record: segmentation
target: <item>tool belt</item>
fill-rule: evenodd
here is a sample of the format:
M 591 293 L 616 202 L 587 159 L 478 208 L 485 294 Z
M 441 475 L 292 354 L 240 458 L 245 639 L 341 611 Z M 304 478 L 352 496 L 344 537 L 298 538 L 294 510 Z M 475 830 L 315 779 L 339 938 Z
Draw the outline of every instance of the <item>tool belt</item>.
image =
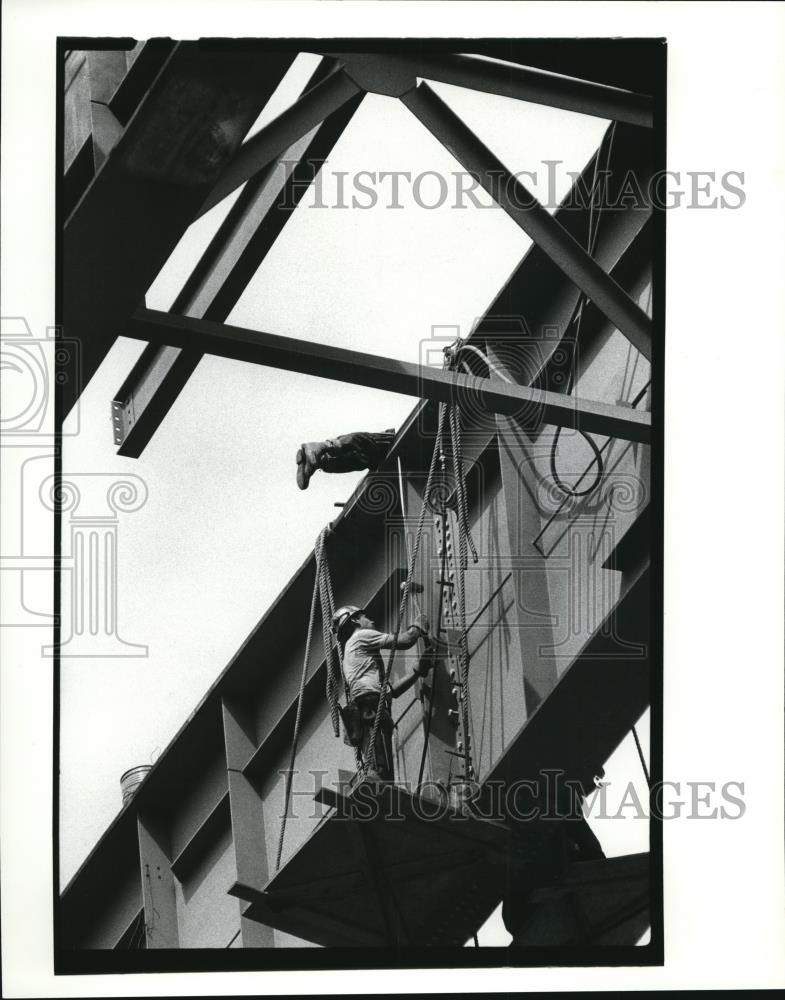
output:
M 375 718 L 378 702 L 378 695 L 374 693 L 361 695 L 351 701 L 344 707 L 339 705 L 339 711 L 344 725 L 344 742 L 350 746 L 358 748 L 362 746 L 364 735 L 373 725 Z M 382 710 L 381 726 L 382 730 L 391 730 L 392 722 L 386 698 Z

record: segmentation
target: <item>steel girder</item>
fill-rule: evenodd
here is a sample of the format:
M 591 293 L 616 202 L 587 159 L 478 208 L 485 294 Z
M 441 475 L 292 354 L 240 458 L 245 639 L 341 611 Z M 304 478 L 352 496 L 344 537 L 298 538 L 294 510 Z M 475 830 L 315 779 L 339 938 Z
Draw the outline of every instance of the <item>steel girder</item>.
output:
M 203 320 L 145 309 L 136 313 L 119 331 L 122 335 L 162 345 L 195 349 L 201 352 L 443 402 L 459 402 L 471 409 L 516 416 L 527 424 L 543 422 L 648 444 L 651 436 L 651 419 L 648 413 L 534 388 L 431 368 L 412 363 Z

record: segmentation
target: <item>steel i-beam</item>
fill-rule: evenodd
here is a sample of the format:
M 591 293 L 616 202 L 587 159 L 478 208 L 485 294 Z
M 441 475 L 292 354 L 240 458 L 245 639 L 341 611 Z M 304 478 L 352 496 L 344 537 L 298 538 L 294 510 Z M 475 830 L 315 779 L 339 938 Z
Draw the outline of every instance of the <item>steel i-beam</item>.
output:
M 460 402 L 489 412 L 515 416 L 527 422 L 548 423 L 648 444 L 651 437 L 651 421 L 649 413 L 530 387 L 471 376 L 350 350 L 298 340 L 220 323 L 144 309 L 136 313 L 119 331 L 123 335 L 161 345 L 194 348 L 200 352 L 443 402 Z

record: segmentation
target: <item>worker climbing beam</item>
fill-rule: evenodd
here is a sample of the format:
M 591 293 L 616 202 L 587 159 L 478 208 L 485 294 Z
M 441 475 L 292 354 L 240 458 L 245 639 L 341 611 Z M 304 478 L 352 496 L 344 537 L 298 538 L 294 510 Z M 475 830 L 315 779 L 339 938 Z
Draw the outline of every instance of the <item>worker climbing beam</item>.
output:
M 298 100 L 242 145 L 228 164 L 197 214 L 197 218 L 207 212 L 254 175 L 277 160 L 288 149 L 359 93 L 360 89 L 342 69 L 338 69 L 305 93 Z
M 201 352 L 437 401 L 464 403 L 474 411 L 518 416 L 530 423 L 539 422 L 601 434 L 646 444 L 652 439 L 650 413 L 525 386 L 447 371 L 402 361 L 214 322 L 179 316 L 155 310 L 140 309 L 117 333 L 161 345 L 192 348 Z
M 398 54 L 334 53 L 326 53 L 342 60 L 348 71 L 368 90 L 374 89 L 372 74 L 391 76 L 393 71 L 400 80 L 409 77 L 412 86 L 418 77 L 468 88 L 482 92 L 576 112 L 644 127 L 652 127 L 652 100 L 650 96 L 590 81 L 513 63 L 480 58 L 476 56 L 434 53 L 419 55 Z
M 509 171 L 434 91 L 424 82 L 399 98 L 524 231 L 629 340 L 647 359 L 651 360 L 652 324 L 647 315 L 545 208 L 515 175 Z

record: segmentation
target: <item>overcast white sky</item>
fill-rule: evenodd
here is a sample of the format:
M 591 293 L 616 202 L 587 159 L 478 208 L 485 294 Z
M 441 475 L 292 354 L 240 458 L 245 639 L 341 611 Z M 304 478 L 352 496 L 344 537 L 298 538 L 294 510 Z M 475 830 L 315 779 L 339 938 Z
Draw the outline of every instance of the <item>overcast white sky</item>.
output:
M 66 883 L 120 807 L 120 773 L 160 753 L 312 547 L 318 531 L 337 514 L 333 503 L 347 499 L 362 474 L 315 477 L 306 493 L 296 488 L 294 455 L 299 443 L 354 430 L 399 427 L 413 406 L 412 398 L 211 357 L 205 357 L 139 460 L 116 457 L 108 405 L 144 345 L 119 338 L 80 400 L 80 433 L 65 439 L 63 472 L 132 473 L 144 479 L 150 495 L 141 510 L 119 516 L 119 632 L 125 640 L 149 646 L 147 658 L 62 661 L 60 876 Z M 306 195 L 228 319 L 240 325 L 415 361 L 433 326 L 455 325 L 466 335 L 530 247 L 528 237 L 499 209 L 418 208 L 408 187 L 402 187 L 404 209 L 318 209 Z M 544 179 L 544 160 L 563 159 L 557 198 L 569 189 L 565 169 L 581 170 L 599 144 L 608 122 L 440 85 L 433 86 L 511 169 L 535 171 Z M 449 176 L 459 165 L 398 100 L 368 95 L 332 154 L 322 180 L 326 203 L 335 204 L 337 171 L 437 171 Z M 228 206 L 229 198 L 189 231 L 148 295 L 148 306 L 166 309 Z M 596 826 L 607 852 L 614 854 L 647 849 L 646 822 L 631 820 Z M 612 782 L 636 779 L 642 802 L 646 792 L 631 739 L 627 740 L 605 770 Z M 276 114 L 305 82 L 315 63 L 301 57 L 293 72 L 294 92 L 283 91 L 256 126 Z M 640 734 L 648 747 L 647 720 Z M 545 199 L 542 179 L 534 188 Z

